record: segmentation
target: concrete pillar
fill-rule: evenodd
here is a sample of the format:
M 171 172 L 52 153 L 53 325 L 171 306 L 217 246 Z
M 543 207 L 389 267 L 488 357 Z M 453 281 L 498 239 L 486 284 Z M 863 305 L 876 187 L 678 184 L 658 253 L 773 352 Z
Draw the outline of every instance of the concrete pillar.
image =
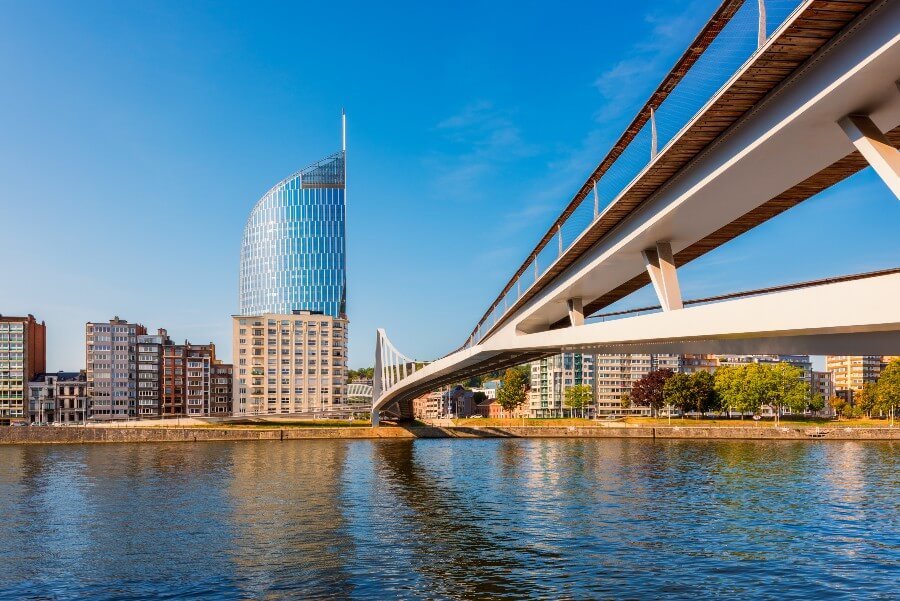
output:
M 571 326 L 577 326 L 584 325 L 584 315 L 582 299 L 581 297 L 567 299 L 567 306 Z
M 849 115 L 837 122 L 850 140 L 898 199 L 900 199 L 900 153 L 867 115 Z
M 683 308 L 683 304 L 672 251 L 670 243 L 666 241 L 656 242 L 656 248 L 642 251 L 644 261 L 661 306 L 664 311 L 676 310 Z

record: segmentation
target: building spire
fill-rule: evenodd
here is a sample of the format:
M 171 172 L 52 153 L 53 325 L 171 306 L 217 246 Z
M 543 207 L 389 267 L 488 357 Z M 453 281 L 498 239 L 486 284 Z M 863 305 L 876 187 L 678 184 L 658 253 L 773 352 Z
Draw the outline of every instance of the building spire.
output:
M 342 151 L 346 154 L 346 117 L 343 107 L 342 110 Z

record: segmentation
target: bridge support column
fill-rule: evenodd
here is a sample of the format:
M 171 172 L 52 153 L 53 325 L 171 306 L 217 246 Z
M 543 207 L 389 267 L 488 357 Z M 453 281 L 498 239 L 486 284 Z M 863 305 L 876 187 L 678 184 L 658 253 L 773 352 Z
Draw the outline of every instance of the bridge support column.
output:
M 567 306 L 571 326 L 579 326 L 584 325 L 584 315 L 582 298 L 579 297 L 575 298 L 567 299 Z
M 664 311 L 676 310 L 683 308 L 683 304 L 670 242 L 656 242 L 656 249 L 647 249 L 642 252 L 645 264 L 653 285 Z
M 900 151 L 892 145 L 885 135 L 872 121 L 867 115 L 849 115 L 837 122 L 850 140 L 899 200 L 900 198 Z

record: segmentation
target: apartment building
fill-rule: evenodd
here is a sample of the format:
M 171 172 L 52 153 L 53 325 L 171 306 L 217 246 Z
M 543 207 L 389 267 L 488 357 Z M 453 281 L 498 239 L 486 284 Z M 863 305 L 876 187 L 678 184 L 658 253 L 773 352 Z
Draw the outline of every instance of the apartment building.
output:
M 39 322 L 30 314 L 24 317 L 8 316 L 0 315 L 0 425 L 8 425 L 29 421 L 29 383 L 37 374 L 46 371 L 46 326 L 44 322 Z
M 860 391 L 866 383 L 872 383 L 876 382 L 882 370 L 895 356 L 887 356 L 877 355 L 875 356 L 826 356 L 826 370 L 832 373 L 834 393 L 842 396 L 852 403 L 854 395 Z
M 665 354 L 617 354 L 613 355 L 596 355 L 595 393 L 597 406 L 596 414 L 600 416 L 617 415 L 650 415 L 650 409 L 646 407 L 637 407 L 632 404 L 627 408 L 622 408 L 622 397 L 630 394 L 634 383 L 650 372 L 666 368 L 679 373 L 683 368 L 681 355 Z
M 84 423 L 86 418 L 86 408 L 88 403 L 87 386 L 87 380 L 85 371 L 78 372 L 61 372 L 56 379 L 54 392 L 55 400 L 55 418 L 57 422 L 67 424 Z
M 324 415 L 348 411 L 346 398 L 348 319 L 311 311 L 297 310 L 289 314 L 233 315 L 233 344 L 236 375 L 233 398 L 234 415 L 266 415 L 291 414 Z
M 565 390 L 575 385 L 588 384 L 595 390 L 595 356 L 581 353 L 564 353 L 535 361 L 530 363 L 530 371 L 531 389 L 529 395 L 527 408 L 529 416 L 534 418 L 561 417 L 569 412 L 565 405 Z
M 137 417 L 137 337 L 147 333 L 146 328 L 140 324 L 127 322 L 117 316 L 107 322 L 87 322 L 85 331 L 86 369 L 88 396 L 88 419 L 96 421 L 121 420 Z
M 208 416 L 223 416 L 232 414 L 233 404 L 233 365 L 216 360 L 210 367 L 210 400 L 205 414 Z
M 29 423 L 57 423 L 70 424 L 83 422 L 87 396 L 87 387 L 86 376 L 84 372 L 65 372 L 61 371 L 54 373 L 44 373 L 36 374 L 28 383 L 29 413 Z
M 159 329 L 156 334 L 145 334 L 137 336 L 137 416 L 143 418 L 155 418 L 161 416 L 162 400 L 162 375 L 161 368 L 164 348 L 170 346 L 172 342 L 165 329 Z
M 714 373 L 719 365 L 718 356 L 713 354 L 686 354 L 682 356 L 682 371 L 686 374 L 692 374 L 701 371 L 705 371 L 709 373 Z

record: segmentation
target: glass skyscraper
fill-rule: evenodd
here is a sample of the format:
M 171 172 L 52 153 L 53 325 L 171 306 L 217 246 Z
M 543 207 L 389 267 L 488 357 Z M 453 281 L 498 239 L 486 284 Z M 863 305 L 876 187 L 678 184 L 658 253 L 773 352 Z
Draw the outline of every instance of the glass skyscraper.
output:
M 246 223 L 241 248 L 239 287 L 239 310 L 241 315 L 290 314 L 294 311 L 306 311 L 344 318 L 346 311 L 345 174 L 345 149 L 297 172 L 275 185 L 256 203 Z

